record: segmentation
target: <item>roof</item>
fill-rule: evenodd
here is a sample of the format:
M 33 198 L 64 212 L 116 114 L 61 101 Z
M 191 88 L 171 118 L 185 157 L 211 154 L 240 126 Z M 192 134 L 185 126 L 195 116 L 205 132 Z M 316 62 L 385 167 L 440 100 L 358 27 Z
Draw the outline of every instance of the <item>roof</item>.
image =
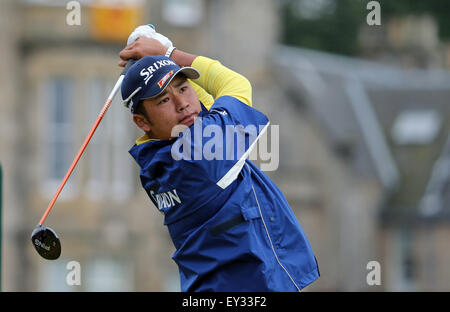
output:
M 382 210 L 382 217 L 386 220 L 397 221 L 431 216 L 424 213 L 423 198 L 430 186 L 433 168 L 444 153 L 444 148 L 450 133 L 450 72 L 442 69 L 406 69 L 365 60 L 305 49 L 279 46 L 275 52 L 274 64 L 281 82 L 284 87 L 294 93 L 305 102 L 324 129 L 330 144 L 336 146 L 347 145 L 352 151 L 348 166 L 355 174 L 377 177 L 389 198 Z M 437 132 L 428 142 L 404 144 L 394 140 L 393 131 L 401 115 L 406 112 L 412 112 L 421 117 L 423 111 L 433 112 L 439 117 L 440 125 L 436 126 Z M 449 198 L 450 168 L 439 181 L 439 198 Z M 435 209 L 434 217 L 445 216 L 450 207 L 444 207 L 446 201 L 441 201 L 441 209 Z M 428 124 L 424 122 L 424 132 Z M 416 129 L 413 124 L 409 129 Z

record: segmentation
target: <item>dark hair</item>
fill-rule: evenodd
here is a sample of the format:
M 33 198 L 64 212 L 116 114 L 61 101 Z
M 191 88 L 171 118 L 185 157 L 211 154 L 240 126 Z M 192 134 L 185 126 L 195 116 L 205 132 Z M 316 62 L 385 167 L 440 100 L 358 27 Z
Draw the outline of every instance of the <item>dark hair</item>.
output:
M 186 79 L 187 81 L 188 78 L 184 73 L 180 72 L 177 74 L 177 77 L 179 77 L 183 79 Z
M 134 110 L 134 114 L 137 114 L 146 115 L 145 109 L 144 108 L 142 104 L 143 104 L 143 100 L 140 100 L 136 106 Z

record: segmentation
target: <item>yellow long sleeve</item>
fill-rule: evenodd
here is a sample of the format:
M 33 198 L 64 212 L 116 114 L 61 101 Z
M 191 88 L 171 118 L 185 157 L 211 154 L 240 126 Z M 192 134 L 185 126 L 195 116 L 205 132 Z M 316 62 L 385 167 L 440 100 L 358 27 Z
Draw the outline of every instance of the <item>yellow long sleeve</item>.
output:
M 252 107 L 252 90 L 250 82 L 243 76 L 233 71 L 222 65 L 219 61 L 210 59 L 202 56 L 198 56 L 191 65 L 201 73 L 201 77 L 193 81 L 215 99 L 225 95 L 234 97 L 246 104 Z M 202 102 L 209 110 L 212 104 L 208 106 Z M 210 98 L 207 102 L 210 103 Z

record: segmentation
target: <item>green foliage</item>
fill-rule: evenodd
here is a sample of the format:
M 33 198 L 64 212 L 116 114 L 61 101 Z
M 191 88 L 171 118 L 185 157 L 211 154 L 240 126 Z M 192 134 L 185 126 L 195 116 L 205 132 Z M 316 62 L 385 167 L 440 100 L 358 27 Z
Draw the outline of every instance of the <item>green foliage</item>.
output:
M 288 45 L 299 46 L 347 55 L 356 55 L 358 51 L 357 41 L 358 29 L 364 23 L 369 12 L 366 7 L 369 0 L 284 0 L 281 4 L 282 30 L 282 42 Z M 382 26 L 385 21 L 394 16 L 404 16 L 412 14 L 428 14 L 434 17 L 438 23 L 440 38 L 444 40 L 450 39 L 450 0 L 429 0 L 425 1 L 401 0 L 379 0 L 381 8 L 381 18 Z

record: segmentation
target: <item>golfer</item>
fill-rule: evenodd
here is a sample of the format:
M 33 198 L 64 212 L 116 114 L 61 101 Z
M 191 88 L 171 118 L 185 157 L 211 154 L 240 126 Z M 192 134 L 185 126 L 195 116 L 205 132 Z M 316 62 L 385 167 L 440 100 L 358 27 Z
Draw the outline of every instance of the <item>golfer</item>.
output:
M 120 51 L 121 67 L 130 59 L 138 60 L 129 70 L 124 79 L 121 90 L 124 103 L 130 108 L 135 124 L 145 133 L 129 151 L 139 165 L 142 185 L 151 200 L 164 216 L 164 221 L 176 249 L 172 258 L 178 264 L 182 291 L 299 291 L 319 277 L 318 264 L 307 238 L 284 196 L 274 183 L 247 157 L 269 125 L 268 117 L 252 107 L 251 85 L 245 77 L 225 67 L 218 61 L 206 57 L 193 55 L 174 48 L 168 49 L 157 40 L 142 37 Z

